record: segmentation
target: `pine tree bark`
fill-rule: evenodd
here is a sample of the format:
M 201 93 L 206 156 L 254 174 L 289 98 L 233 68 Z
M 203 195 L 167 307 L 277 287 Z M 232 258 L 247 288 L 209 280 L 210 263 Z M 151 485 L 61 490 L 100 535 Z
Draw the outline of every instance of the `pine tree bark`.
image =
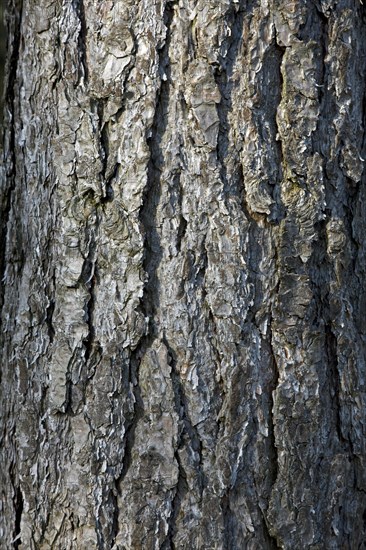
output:
M 7 20 L 9 33 L 2 188 L 1 317 L 2 548 L 45 549 L 318 549 L 361 549 L 366 541 L 365 388 L 365 108 L 366 13 L 361 1 L 218 0 L 62 1 L 9 0 Z

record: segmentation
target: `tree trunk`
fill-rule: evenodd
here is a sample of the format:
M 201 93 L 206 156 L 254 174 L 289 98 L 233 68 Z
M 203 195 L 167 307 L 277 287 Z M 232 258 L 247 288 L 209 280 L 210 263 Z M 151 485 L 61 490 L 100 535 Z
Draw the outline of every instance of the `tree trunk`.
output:
M 9 35 L 1 202 L 2 352 L 2 512 L 0 538 L 4 549 L 238 549 L 360 549 L 366 541 L 365 269 L 366 265 L 365 127 L 366 9 L 359 0 L 178 0 L 68 0 L 49 2 L 9 0 L 7 20 Z

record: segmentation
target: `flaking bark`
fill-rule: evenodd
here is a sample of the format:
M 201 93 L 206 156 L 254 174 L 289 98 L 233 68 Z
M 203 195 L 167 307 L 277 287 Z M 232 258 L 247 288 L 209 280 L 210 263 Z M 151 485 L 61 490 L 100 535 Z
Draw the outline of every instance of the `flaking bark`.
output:
M 8 49 L 4 149 L 1 188 L 1 470 L 2 503 L 0 533 L 1 547 L 29 550 L 116 549 L 358 549 L 366 541 L 365 394 L 365 134 L 366 10 L 360 1 L 154 0 L 36 2 L 32 0 L 8 0 Z

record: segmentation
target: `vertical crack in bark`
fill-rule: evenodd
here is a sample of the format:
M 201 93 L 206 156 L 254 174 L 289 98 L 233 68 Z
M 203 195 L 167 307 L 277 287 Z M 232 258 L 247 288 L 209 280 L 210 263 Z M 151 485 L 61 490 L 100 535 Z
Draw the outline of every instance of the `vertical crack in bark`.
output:
M 270 526 L 267 518 L 264 512 L 261 507 L 262 506 L 258 506 L 259 512 L 262 518 L 262 522 L 264 530 L 264 535 L 268 542 L 268 550 L 278 550 L 284 547 L 280 545 L 280 544 L 276 537 L 272 536 L 270 532 Z
M 139 219 L 144 236 L 144 255 L 143 266 L 147 279 L 144 286 L 144 291 L 140 303 L 140 308 L 145 318 L 149 318 L 149 329 L 130 356 L 130 379 L 134 388 L 135 402 L 134 415 L 126 429 L 124 458 L 121 473 L 116 482 L 117 491 L 121 492 L 121 485 L 129 470 L 132 460 L 132 453 L 137 425 L 144 413 L 144 406 L 139 385 L 139 368 L 143 357 L 158 335 L 159 325 L 156 317 L 159 307 L 159 296 L 160 288 L 157 271 L 162 258 L 162 250 L 157 223 L 158 208 L 161 194 L 161 172 L 164 161 L 161 148 L 161 142 L 168 123 L 167 110 L 169 95 L 170 78 L 169 63 L 170 26 L 173 18 L 173 2 L 167 2 L 165 7 L 164 20 L 167 29 L 165 41 L 159 51 L 159 64 L 160 78 L 164 74 L 168 75 L 166 81 L 161 80 L 156 96 L 154 120 L 147 140 L 150 151 L 150 158 L 147 169 L 147 183 L 144 192 L 143 204 L 140 209 Z
M 6 171 L 4 174 L 4 189 L 1 194 L 1 217 L 2 223 L 0 241 L 0 281 L 2 281 L 5 273 L 6 261 L 6 252 L 8 240 L 8 225 L 11 208 L 11 199 L 15 188 L 17 175 L 16 166 L 15 112 L 16 91 L 15 90 L 20 49 L 21 29 L 23 10 L 23 1 L 15 1 L 13 11 L 9 13 L 8 20 L 12 26 L 8 31 L 8 42 L 12 36 L 12 44 L 7 46 L 11 50 L 7 67 L 8 77 L 5 93 L 5 102 L 8 107 L 10 119 L 9 130 L 9 143 L 5 145 L 5 149 L 9 154 L 9 165 L 4 155 L 2 161 Z M 0 312 L 1 312 L 4 300 L 5 290 L 5 285 L 0 285 Z M 2 332 L 2 317 L 0 314 L 0 335 Z M 1 368 L 0 370 L 0 380 L 1 378 Z
M 100 157 L 102 162 L 101 177 L 102 196 L 101 201 L 101 205 L 114 200 L 114 190 L 112 184 L 118 177 L 120 167 L 120 163 L 116 161 L 110 166 L 109 160 L 110 154 L 109 134 L 110 128 L 110 120 L 104 120 L 104 109 L 106 101 L 105 99 L 100 99 L 96 102 L 92 102 L 96 107 L 99 123 L 99 141 Z M 113 116 L 113 120 L 117 122 L 124 111 L 124 107 L 121 107 Z
M 232 109 L 232 93 L 234 84 L 232 80 L 233 71 L 238 54 L 242 38 L 245 10 L 247 4 L 246 0 L 240 2 L 237 7 L 233 6 L 228 11 L 226 18 L 230 32 L 230 41 L 226 46 L 226 56 L 220 56 L 220 65 L 215 74 L 215 80 L 221 95 L 221 101 L 217 108 L 219 120 L 219 129 L 217 145 L 217 158 L 220 164 L 220 176 L 223 183 L 225 196 L 229 191 L 229 184 L 227 176 L 226 158 L 228 153 L 229 145 L 229 131 L 230 127 L 228 118 L 229 114 Z
M 329 148 L 329 133 L 324 127 L 325 123 L 327 126 L 329 123 L 328 113 L 332 111 L 331 102 L 332 104 L 333 99 L 328 89 L 328 71 L 326 63 L 326 58 L 328 51 L 328 44 L 329 40 L 328 33 L 328 19 L 321 11 L 316 8 L 316 12 L 319 20 L 319 35 L 316 39 L 321 50 L 321 60 L 319 64 L 319 82 L 317 83 L 319 107 L 319 113 L 317 127 L 311 138 L 313 143 L 313 149 L 318 152 L 323 156 L 327 156 Z
M 227 487 L 225 492 L 221 498 L 221 507 L 223 519 L 224 529 L 224 535 L 223 539 L 227 548 L 233 548 L 234 546 L 232 539 L 233 539 L 233 534 L 232 515 L 230 507 L 230 487 Z
M 55 330 L 53 324 L 53 316 L 55 308 L 55 299 L 51 298 L 47 307 L 46 312 L 46 320 L 49 339 L 50 345 L 53 342 L 55 334 Z
M 15 550 L 20 547 L 22 543 L 21 538 L 21 520 L 24 507 L 23 494 L 19 485 L 16 490 L 14 506 L 15 510 L 15 520 L 14 537 L 13 541 Z
M 88 327 L 88 335 L 83 341 L 85 349 L 85 363 L 87 364 L 91 357 L 95 338 L 94 315 L 95 302 L 96 302 L 95 292 L 97 281 L 97 247 L 96 236 L 93 231 L 90 236 L 91 241 L 89 247 L 88 256 L 84 261 L 79 281 L 89 292 L 89 298 L 85 308 L 85 316 Z M 99 232 L 98 231 L 100 221 L 97 213 L 97 219 L 95 233 Z
M 177 234 L 176 244 L 176 248 L 178 253 L 181 251 L 181 247 L 186 233 L 188 222 L 184 217 L 182 213 L 182 206 L 183 194 L 180 174 L 179 172 L 174 179 L 174 187 L 178 188 L 178 196 L 179 220 L 179 224 Z
M 133 415 L 129 422 L 127 422 L 125 435 L 124 436 L 124 447 L 123 464 L 120 475 L 116 478 L 115 483 L 116 489 L 119 494 L 121 493 L 121 485 L 128 472 L 132 462 L 132 454 L 135 438 L 135 433 L 139 420 L 143 417 L 144 411 L 144 407 L 139 384 L 139 368 L 142 359 L 152 341 L 147 334 L 138 346 L 131 354 L 130 359 L 130 372 L 129 377 L 134 389 L 134 398 L 135 398 Z
M 341 389 L 340 384 L 340 380 L 338 368 L 337 343 L 337 339 L 333 332 L 330 324 L 325 325 L 325 339 L 326 353 L 328 365 L 328 371 L 331 402 L 335 417 L 335 426 L 338 439 L 340 442 L 344 440 L 342 433 L 341 408 L 340 403 L 340 398 L 339 394 Z
M 175 353 L 164 335 L 163 342 L 166 347 L 168 352 L 169 364 L 171 368 L 171 378 L 175 401 L 175 409 L 179 419 L 180 425 L 180 431 L 176 450 L 174 455 L 178 465 L 179 474 L 174 497 L 172 503 L 172 512 L 168 521 L 169 525 L 166 541 L 170 543 L 170 548 L 174 548 L 173 538 L 175 533 L 176 520 L 180 510 L 180 506 L 183 499 L 188 490 L 188 485 L 186 479 L 186 475 L 179 456 L 179 450 L 189 445 L 196 456 L 198 456 L 197 470 L 199 482 L 199 491 L 202 498 L 204 483 L 204 476 L 202 468 L 202 444 L 197 429 L 193 425 L 189 417 L 187 400 L 177 367 L 177 363 Z
M 119 162 L 115 162 L 113 169 L 108 169 L 109 147 L 109 138 L 108 134 L 109 130 L 109 122 L 104 122 L 104 123 L 100 131 L 100 144 L 102 151 L 102 189 L 103 195 L 101 201 L 103 205 L 103 203 L 112 201 L 114 198 L 114 192 L 113 188 L 112 183 L 117 178 L 120 166 Z
M 274 408 L 275 404 L 274 397 L 274 393 L 278 385 L 279 377 L 279 370 L 273 345 L 273 338 L 272 327 L 273 317 L 271 312 L 270 320 L 268 325 L 269 329 L 268 340 L 269 347 L 272 359 L 273 371 L 274 376 L 273 379 L 272 390 L 270 393 L 269 427 L 269 437 L 271 441 L 270 447 L 273 454 L 273 465 L 271 474 L 272 480 L 272 486 L 270 492 L 271 495 L 278 476 L 278 470 L 279 458 L 276 444 L 275 429 L 275 413 Z M 263 510 L 261 509 L 263 520 L 263 526 L 269 540 L 274 548 L 282 548 L 278 539 L 270 533 L 270 524 Z M 278 294 L 278 289 L 279 285 L 277 285 L 276 294 Z
M 84 0 L 73 0 L 73 5 L 78 17 L 80 24 L 80 30 L 78 38 L 78 51 L 80 56 L 79 73 L 79 83 L 81 80 L 83 76 L 86 83 L 88 80 L 87 51 L 86 41 L 87 39 L 87 27 L 85 13 Z
M 273 121 L 275 136 L 274 144 L 277 144 L 278 166 L 278 175 L 276 184 L 273 189 L 272 196 L 278 210 L 275 214 L 277 221 L 281 221 L 286 215 L 284 207 L 281 198 L 281 183 L 285 176 L 284 163 L 284 153 L 282 141 L 279 129 L 277 115 L 278 117 L 278 110 L 282 100 L 284 82 L 281 68 L 286 48 L 279 45 L 275 39 L 274 47 L 275 57 L 275 65 L 278 69 L 277 74 L 277 82 L 278 96 L 274 106 Z
M 323 334 L 324 340 L 324 349 L 327 365 L 326 382 L 329 404 L 330 422 L 333 426 L 339 442 L 343 446 L 349 446 L 342 434 L 341 406 L 340 397 L 341 388 L 340 383 L 340 375 L 338 367 L 337 338 L 332 329 L 330 283 L 334 275 L 330 256 L 327 251 L 327 223 L 332 217 L 332 209 L 325 209 L 324 219 L 314 225 L 317 237 L 313 244 L 313 248 L 309 269 L 313 295 L 318 306 L 317 317 L 324 320 Z M 318 152 L 323 157 L 329 155 L 329 150 L 331 146 L 329 133 L 325 124 L 329 124 L 328 113 L 334 111 L 334 99 L 328 86 L 328 68 L 326 62 L 329 38 L 328 31 L 328 18 L 315 6 L 319 29 L 311 27 L 321 48 L 321 59 L 319 63 L 319 73 L 318 78 L 320 82 L 318 86 L 319 96 L 319 108 L 318 125 L 312 137 L 314 152 Z M 357 243 L 353 241 L 352 228 L 352 214 L 347 212 L 347 208 L 344 204 L 345 216 L 344 217 L 353 251 L 357 251 Z M 325 169 L 323 175 L 326 199 L 334 194 L 333 184 Z

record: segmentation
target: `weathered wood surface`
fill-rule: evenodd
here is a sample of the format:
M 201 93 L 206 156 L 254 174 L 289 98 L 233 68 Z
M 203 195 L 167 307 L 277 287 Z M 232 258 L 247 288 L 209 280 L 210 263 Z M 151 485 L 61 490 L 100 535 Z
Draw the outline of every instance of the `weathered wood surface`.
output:
M 9 44 L 5 147 L 1 194 L 2 222 L 2 331 L 1 548 L 42 549 L 271 549 L 363 549 L 366 540 L 365 397 L 365 105 L 366 8 L 358 1 L 243 0 L 126 0 L 122 1 L 68 0 L 49 2 L 10 0 L 8 7 Z

